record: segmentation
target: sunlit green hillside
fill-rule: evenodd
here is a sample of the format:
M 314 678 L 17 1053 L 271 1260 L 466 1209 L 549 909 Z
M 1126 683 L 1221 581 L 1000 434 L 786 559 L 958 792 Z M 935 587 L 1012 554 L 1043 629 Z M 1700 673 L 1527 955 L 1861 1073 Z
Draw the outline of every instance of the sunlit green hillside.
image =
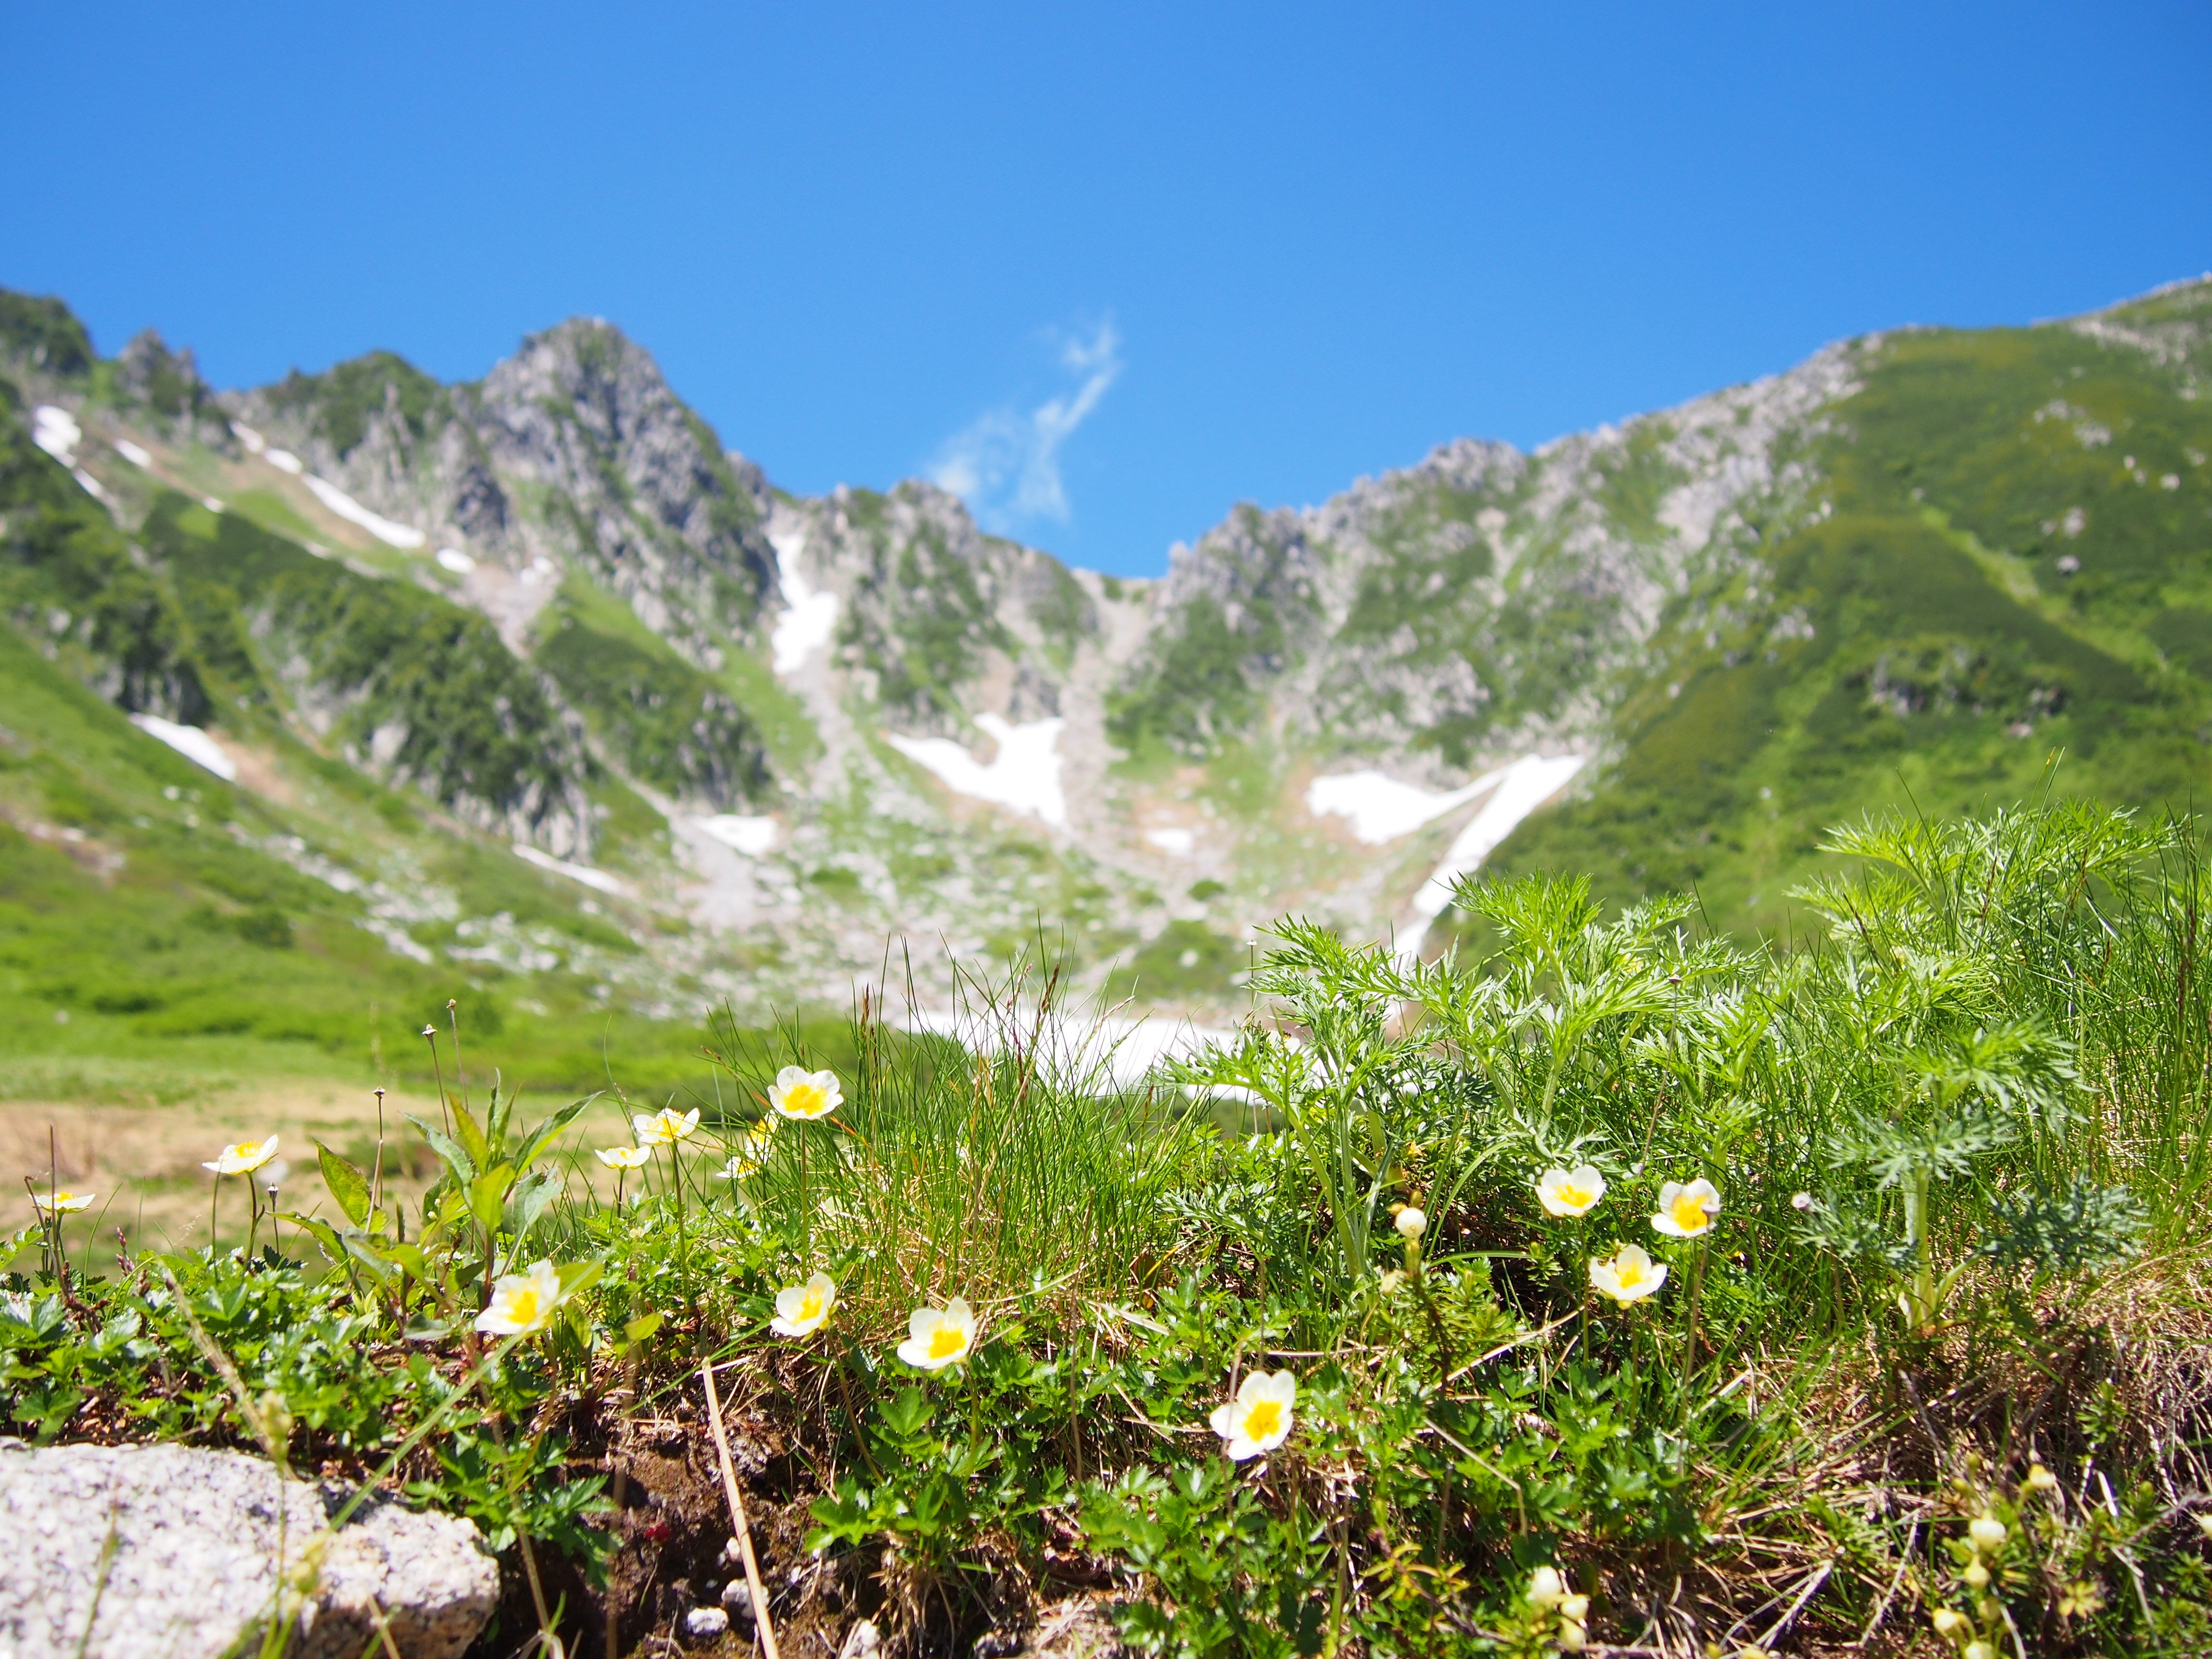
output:
M 2200 283 L 2106 314 L 2127 339 L 2070 327 L 1900 332 L 1866 355 L 1863 388 L 1832 410 L 1832 428 L 1807 458 L 1820 477 L 1816 513 L 1764 526 L 1756 554 L 1723 584 L 1693 589 L 1674 602 L 1612 728 L 1622 757 L 1585 800 L 1529 820 L 1496 860 L 1505 870 L 1588 870 L 1613 897 L 1694 885 L 1718 924 L 1779 928 L 1788 921 L 1787 888 L 1807 870 L 1820 828 L 1887 804 L 1939 814 L 2022 798 L 2052 754 L 2063 753 L 2056 787 L 2114 802 L 2191 807 L 2212 787 L 2212 405 L 2195 395 L 2212 291 Z

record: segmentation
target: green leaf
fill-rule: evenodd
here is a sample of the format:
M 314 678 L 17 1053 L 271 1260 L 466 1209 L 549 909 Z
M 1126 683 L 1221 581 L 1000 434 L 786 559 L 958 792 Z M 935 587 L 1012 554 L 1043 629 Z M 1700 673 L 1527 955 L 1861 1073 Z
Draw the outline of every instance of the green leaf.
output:
M 360 1230 L 349 1228 L 337 1235 L 347 1253 L 368 1268 L 378 1280 L 390 1279 L 394 1271 L 394 1260 L 379 1248 L 369 1236 Z
M 483 1131 L 458 1097 L 448 1096 L 448 1103 L 457 1134 L 461 1144 L 476 1166 L 482 1169 L 491 1162 L 491 1148 Z
M 655 1311 L 628 1322 L 623 1328 L 626 1342 L 635 1343 L 642 1341 L 653 1334 L 663 1322 L 665 1316 L 662 1312 Z
M 604 1273 L 604 1264 L 598 1261 L 586 1261 L 560 1264 L 558 1268 L 564 1297 L 576 1295 L 597 1284 Z
M 514 1211 L 514 1234 L 518 1241 L 526 1237 L 533 1225 L 565 1185 L 561 1176 L 550 1170 L 534 1170 L 525 1175 L 514 1183 L 513 1196 Z
M 502 1100 L 501 1079 L 495 1070 L 490 1093 L 486 1129 L 488 1143 L 494 1149 L 497 1148 L 504 1139 L 509 1118 L 515 1103 L 512 1093 Z
M 479 1224 L 488 1230 L 496 1228 L 501 1218 L 508 1190 L 514 1182 L 516 1169 L 512 1164 L 502 1164 L 476 1178 L 470 1189 L 470 1210 Z
M 913 1437 L 927 1425 L 933 1413 L 919 1389 L 909 1385 L 892 1400 L 883 1404 L 880 1409 L 883 1420 L 893 1433 L 903 1438 Z
M 311 1234 L 323 1250 L 327 1259 L 335 1264 L 345 1259 L 346 1252 L 335 1229 L 326 1223 L 296 1212 L 284 1212 L 283 1218 Z
M 585 1110 L 601 1096 L 596 1092 L 563 1108 L 526 1133 L 516 1152 L 514 1159 L 518 1165 L 526 1166 Z
M 427 1142 L 453 1172 L 457 1179 L 465 1184 L 475 1181 L 479 1166 L 475 1158 L 453 1139 L 411 1115 L 406 1118 L 424 1137 Z
M 426 1280 L 430 1277 L 423 1254 L 415 1243 L 396 1243 L 384 1246 L 381 1252 L 386 1260 L 398 1265 L 415 1278 Z
M 370 1208 L 370 1190 L 368 1180 L 358 1170 L 318 1139 L 312 1140 L 318 1152 L 321 1174 L 328 1189 L 349 1219 L 358 1226 L 367 1224 Z

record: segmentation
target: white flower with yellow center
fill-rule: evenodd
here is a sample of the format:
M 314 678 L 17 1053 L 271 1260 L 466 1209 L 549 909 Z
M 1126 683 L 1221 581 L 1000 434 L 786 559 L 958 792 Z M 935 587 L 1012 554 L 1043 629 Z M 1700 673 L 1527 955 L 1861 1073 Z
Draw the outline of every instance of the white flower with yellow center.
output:
M 95 1195 L 90 1193 L 78 1193 L 64 1188 L 33 1192 L 33 1205 L 40 1212 L 75 1212 L 82 1211 L 91 1205 Z
M 782 1067 L 768 1095 L 769 1107 L 781 1116 L 804 1121 L 819 1120 L 837 1110 L 842 1103 L 842 1087 L 835 1073 L 828 1069 L 810 1073 L 795 1065 Z
M 1633 1244 L 1622 1244 L 1612 1257 L 1593 1259 L 1589 1265 L 1589 1277 L 1594 1288 L 1623 1305 L 1644 1298 L 1658 1291 L 1669 1272 L 1666 1266 L 1654 1263 L 1645 1250 Z
M 909 1338 L 896 1347 L 897 1358 L 921 1370 L 936 1371 L 965 1358 L 971 1350 L 976 1332 L 975 1316 L 966 1299 L 954 1297 L 944 1310 L 924 1308 L 914 1310 L 909 1317 Z
M 1680 1238 L 1695 1238 L 1709 1231 L 1721 1206 L 1721 1196 L 1711 1181 L 1701 1177 L 1687 1184 L 1668 1182 L 1662 1187 L 1658 1212 L 1652 1217 L 1651 1225 L 1662 1234 Z
M 630 1147 L 611 1147 L 596 1149 L 596 1156 L 605 1166 L 619 1170 L 635 1170 L 644 1165 L 651 1157 L 651 1147 L 645 1146 Z
M 1607 1188 L 1602 1174 L 1593 1165 L 1585 1163 L 1571 1171 L 1555 1167 L 1547 1170 L 1535 1184 L 1540 1204 L 1549 1215 L 1561 1219 L 1584 1217 L 1601 1200 Z
M 1554 1566 L 1544 1565 L 1534 1570 L 1526 1595 L 1532 1605 L 1547 1608 L 1556 1608 L 1567 1594 L 1563 1577 Z
M 260 1142 L 246 1141 L 225 1146 L 216 1160 L 203 1163 L 203 1167 L 219 1175 L 245 1174 L 257 1170 L 275 1157 L 278 1147 L 278 1136 L 273 1135 Z
M 633 1121 L 634 1129 L 639 1146 L 645 1148 L 674 1145 L 690 1136 L 698 1127 L 701 1113 L 696 1108 L 688 1113 L 678 1113 L 672 1107 L 653 1114 L 635 1115 Z
M 1244 1376 L 1234 1400 L 1216 1407 L 1209 1418 L 1210 1428 L 1227 1442 L 1226 1453 L 1233 1462 L 1242 1462 L 1280 1446 L 1292 1430 L 1297 1384 L 1294 1375 L 1286 1370 L 1271 1374 L 1257 1370 Z
M 1394 1224 L 1401 1237 L 1409 1242 L 1417 1242 L 1425 1235 L 1428 1224 L 1425 1212 L 1417 1207 L 1408 1206 L 1398 1210 Z
M 540 1259 L 526 1273 L 501 1276 L 495 1284 L 490 1303 L 474 1321 L 477 1331 L 496 1335 L 520 1335 L 537 1332 L 547 1324 L 564 1298 L 560 1273 L 550 1259 Z
M 779 1289 L 775 1300 L 776 1313 L 769 1327 L 777 1334 L 797 1339 L 810 1335 L 825 1322 L 835 1306 L 837 1287 L 829 1273 L 817 1270 L 803 1284 Z
M 774 1133 L 775 1118 L 762 1118 L 741 1134 L 738 1146 L 722 1170 L 715 1172 L 714 1179 L 734 1181 L 758 1172 L 763 1168 Z

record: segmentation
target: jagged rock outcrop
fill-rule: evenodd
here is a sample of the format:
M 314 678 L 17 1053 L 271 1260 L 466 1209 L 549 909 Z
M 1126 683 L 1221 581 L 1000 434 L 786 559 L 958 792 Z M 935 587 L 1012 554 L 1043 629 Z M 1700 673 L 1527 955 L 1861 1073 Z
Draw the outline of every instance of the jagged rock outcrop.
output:
M 529 338 L 480 382 L 443 388 L 390 353 L 378 353 L 231 399 L 238 418 L 380 514 L 518 572 L 543 559 L 555 570 L 574 566 L 626 600 L 641 620 L 695 661 L 716 666 L 732 636 L 750 631 L 775 583 L 774 558 L 760 530 L 766 485 L 756 466 L 724 451 L 712 432 L 669 388 L 650 354 L 601 319 L 574 319 Z
M 885 495 L 842 487 L 825 500 L 784 508 L 787 533 L 818 586 L 837 595 L 836 659 L 890 724 L 904 732 L 958 735 L 975 713 L 992 712 L 1018 722 L 1061 714 L 1064 690 L 1078 649 L 1099 632 L 1097 605 L 1076 575 L 1048 554 L 981 532 L 960 499 L 931 484 L 908 480 Z

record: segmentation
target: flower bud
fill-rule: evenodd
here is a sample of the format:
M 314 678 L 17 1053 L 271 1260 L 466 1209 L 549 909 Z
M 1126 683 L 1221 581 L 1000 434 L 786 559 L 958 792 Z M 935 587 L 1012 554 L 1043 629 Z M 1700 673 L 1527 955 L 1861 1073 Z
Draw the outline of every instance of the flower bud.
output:
M 2005 1525 L 1993 1516 L 1984 1513 L 1969 1523 L 1968 1533 L 1973 1547 L 1981 1553 L 1993 1553 L 2002 1547 L 2008 1535 L 2008 1531 Z
M 2056 1476 L 2043 1464 L 2037 1462 L 2032 1466 L 2026 1478 L 2026 1484 L 2030 1489 L 2039 1492 L 2046 1492 L 2057 1488 L 2059 1483 Z
M 1563 1621 L 1555 1638 L 1556 1644 L 1561 1651 L 1567 1653 L 1580 1653 L 1585 1650 L 1588 1638 L 1583 1626 L 1571 1621 Z
M 1395 1224 L 1401 1236 L 1409 1241 L 1418 1241 L 1425 1235 L 1428 1224 L 1425 1212 L 1419 1208 L 1408 1206 L 1398 1210 Z
M 1526 1597 L 1532 1604 L 1544 1607 L 1555 1607 L 1564 1600 L 1566 1592 L 1562 1577 L 1554 1566 L 1547 1565 L 1537 1568 L 1533 1573 Z
M 1997 1653 L 1994 1644 L 1985 1640 L 1977 1640 L 1968 1644 L 1964 1651 L 1963 1659 L 1997 1659 Z
M 1800 1212 L 1808 1212 L 1814 1207 L 1815 1200 L 1809 1192 L 1801 1191 L 1794 1194 L 1790 1201 L 1793 1208 Z
M 1971 1587 L 1978 1590 L 1985 1589 L 1990 1583 L 1990 1576 L 1985 1565 L 1978 1558 L 1970 1564 L 1962 1575 L 1964 1581 Z
M 1571 1594 L 1564 1596 L 1559 1603 L 1558 1612 L 1562 1619 L 1577 1624 L 1586 1622 L 1589 1598 L 1587 1595 Z
M 1967 1621 L 1963 1615 L 1948 1607 L 1938 1607 L 1932 1611 L 1930 1616 L 1933 1627 L 1939 1635 L 1948 1638 L 1953 1637 L 1966 1628 Z

